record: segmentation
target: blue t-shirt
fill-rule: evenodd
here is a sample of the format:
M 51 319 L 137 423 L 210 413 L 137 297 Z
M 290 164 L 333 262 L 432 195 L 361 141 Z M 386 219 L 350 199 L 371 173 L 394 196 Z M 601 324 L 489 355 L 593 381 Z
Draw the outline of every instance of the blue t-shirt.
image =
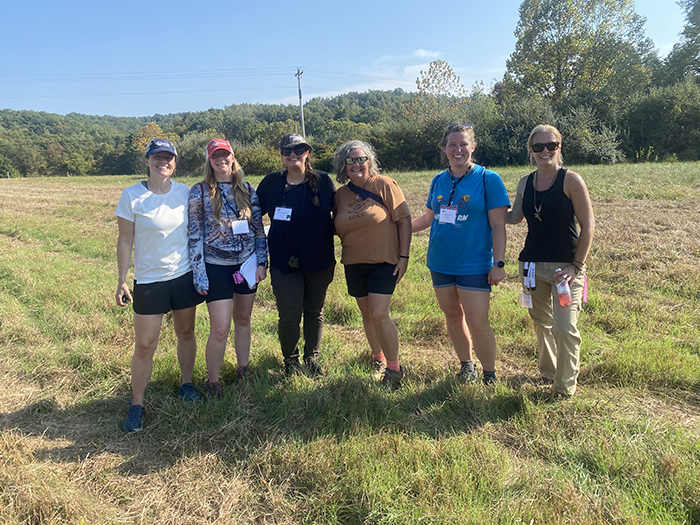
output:
M 450 195 L 453 189 L 453 181 L 448 169 L 436 176 L 432 182 L 426 205 L 435 214 L 431 227 L 427 257 L 427 265 L 430 270 L 440 273 L 455 275 L 478 275 L 488 273 L 492 267 L 493 259 L 492 232 L 488 218 L 488 210 L 510 205 L 509 197 L 502 181 L 498 174 L 479 165 L 474 165 L 469 174 L 455 180 L 454 191 L 450 202 Z M 457 213 L 454 224 L 449 221 L 440 222 L 440 211 L 448 206 Z

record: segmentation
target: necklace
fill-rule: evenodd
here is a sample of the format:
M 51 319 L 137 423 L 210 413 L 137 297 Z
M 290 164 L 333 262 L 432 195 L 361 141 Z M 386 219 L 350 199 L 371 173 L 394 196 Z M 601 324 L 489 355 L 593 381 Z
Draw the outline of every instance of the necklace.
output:
M 554 175 L 550 184 L 547 188 L 538 208 L 536 202 L 537 192 L 536 187 L 537 181 L 538 169 L 535 173 L 533 184 L 533 205 L 535 212 L 534 217 L 542 222 L 541 213 L 542 206 L 547 195 L 549 191 L 553 185 L 557 177 L 558 173 Z

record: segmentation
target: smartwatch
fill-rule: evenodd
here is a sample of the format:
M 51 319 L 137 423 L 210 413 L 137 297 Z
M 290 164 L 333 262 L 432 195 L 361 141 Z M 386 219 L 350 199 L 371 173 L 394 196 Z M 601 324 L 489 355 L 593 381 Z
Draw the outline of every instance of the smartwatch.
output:
M 493 264 L 494 267 L 503 268 L 504 268 L 505 264 L 504 261 L 494 261 Z

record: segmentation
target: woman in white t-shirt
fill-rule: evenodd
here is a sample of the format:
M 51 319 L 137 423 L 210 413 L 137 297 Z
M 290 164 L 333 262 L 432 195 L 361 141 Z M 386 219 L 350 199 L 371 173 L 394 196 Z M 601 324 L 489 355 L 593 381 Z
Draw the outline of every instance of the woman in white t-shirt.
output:
M 189 188 L 170 179 L 175 170 L 177 153 L 171 142 L 165 139 L 152 139 L 146 148 L 145 161 L 149 171 L 149 179 L 138 183 L 123 191 L 116 210 L 119 232 L 117 247 L 118 274 L 117 305 L 124 306 L 133 301 L 134 315 L 135 347 L 131 363 L 132 399 L 127 419 L 122 428 L 124 432 L 136 432 L 142 429 L 145 389 L 150 379 L 163 316 L 167 312 L 172 311 L 174 328 L 178 341 L 177 353 L 182 375 L 182 384 L 179 390 L 179 398 L 190 403 L 201 398 L 191 383 L 196 354 L 196 341 L 194 333 L 196 306 L 205 299 L 195 291 L 188 252 L 188 210 Z M 134 285 L 133 298 L 126 281 L 126 277 L 131 261 L 132 248 L 134 253 Z

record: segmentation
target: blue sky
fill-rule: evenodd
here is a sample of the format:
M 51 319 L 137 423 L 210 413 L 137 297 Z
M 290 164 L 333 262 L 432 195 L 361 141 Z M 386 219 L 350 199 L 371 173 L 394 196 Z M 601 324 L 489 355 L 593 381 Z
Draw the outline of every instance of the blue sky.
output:
M 0 108 L 122 116 L 143 116 L 217 108 L 240 103 L 296 103 L 298 99 L 296 68 L 301 67 L 304 99 L 370 89 L 415 89 L 415 80 L 433 59 L 447 60 L 468 88 L 480 80 L 487 85 L 502 77 L 506 60 L 513 50 L 520 0 L 504 0 L 448 2 L 377 0 L 284 2 L 273 0 L 206 3 L 180 0 L 159 3 L 128 0 L 113 2 L 36 0 L 32 2 L 11 1 L 2 6 L 3 28 L 0 39 Z M 673 0 L 636 0 L 636 11 L 647 18 L 646 34 L 653 39 L 662 57 L 678 41 L 685 15 Z

